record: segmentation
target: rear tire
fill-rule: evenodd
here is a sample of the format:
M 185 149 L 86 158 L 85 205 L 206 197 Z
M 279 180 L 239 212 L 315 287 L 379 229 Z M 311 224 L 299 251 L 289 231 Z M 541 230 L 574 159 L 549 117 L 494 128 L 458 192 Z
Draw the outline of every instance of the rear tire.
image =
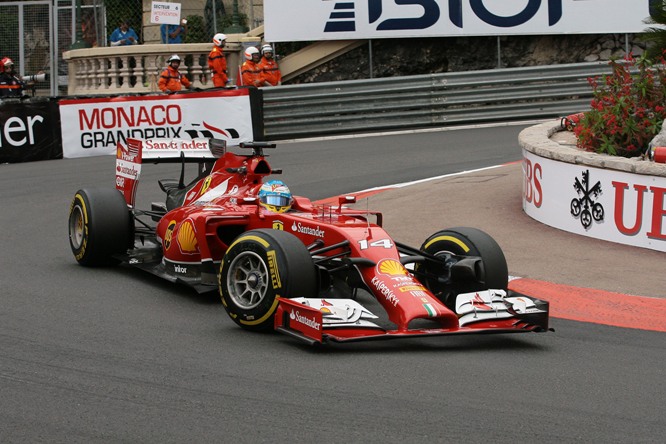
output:
M 233 321 L 244 329 L 256 331 L 265 331 L 273 328 L 273 319 L 278 302 L 277 298 L 317 297 L 317 284 L 316 269 L 311 256 L 304 244 L 292 234 L 278 230 L 260 229 L 246 232 L 238 237 L 227 250 L 220 267 L 219 282 L 219 289 L 223 305 Z
M 69 217 L 69 239 L 72 252 L 79 263 L 86 266 L 95 266 L 115 264 L 119 261 L 113 258 L 114 255 L 125 253 L 129 247 L 131 232 L 131 215 L 123 196 L 118 190 L 110 188 L 98 188 L 77 190 L 70 208 Z
M 455 303 L 450 299 L 454 299 L 457 294 L 490 289 L 501 289 L 506 290 L 508 286 L 508 268 L 506 260 L 501 248 L 491 236 L 479 229 L 468 227 L 456 227 L 437 232 L 428 238 L 421 246 L 421 250 L 431 255 L 440 256 L 449 253 L 461 256 L 479 256 L 483 262 L 477 281 L 453 282 L 445 285 L 433 279 L 425 279 L 422 283 L 445 303 L 450 306 Z M 424 271 L 432 273 L 437 271 L 425 268 Z

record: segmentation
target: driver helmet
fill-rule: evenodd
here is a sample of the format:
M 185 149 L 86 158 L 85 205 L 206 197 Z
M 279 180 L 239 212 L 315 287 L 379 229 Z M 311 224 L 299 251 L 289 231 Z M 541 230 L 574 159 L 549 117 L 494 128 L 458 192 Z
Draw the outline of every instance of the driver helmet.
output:
M 260 205 L 272 212 L 279 213 L 284 213 L 290 209 L 293 201 L 292 195 L 288 187 L 281 180 L 272 180 L 262 185 L 258 194 Z
M 244 53 L 246 60 L 252 60 L 254 54 L 259 54 L 259 50 L 256 47 L 252 46 L 248 48 L 247 48 Z
M 224 34 L 222 33 L 218 33 L 214 35 L 213 39 L 213 43 L 218 47 L 223 46 L 227 38 L 228 37 Z

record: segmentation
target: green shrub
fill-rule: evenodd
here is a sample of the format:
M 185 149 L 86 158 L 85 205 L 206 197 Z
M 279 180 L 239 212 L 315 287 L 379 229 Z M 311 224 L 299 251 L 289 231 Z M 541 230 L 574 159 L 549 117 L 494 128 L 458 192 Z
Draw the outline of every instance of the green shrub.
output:
M 593 99 L 591 103 L 591 110 L 586 112 L 574 129 L 579 147 L 589 151 L 627 157 L 640 156 L 647 148 L 650 141 L 660 130 L 666 115 L 666 62 L 662 56 L 655 65 L 645 58 L 636 59 L 630 56 L 622 62 L 611 61 L 612 74 L 588 79 L 593 89 Z
M 188 22 L 187 25 L 187 33 L 184 40 L 184 43 L 202 43 L 211 42 L 212 36 L 209 37 L 205 29 L 203 17 L 195 15 L 191 15 L 186 18 Z

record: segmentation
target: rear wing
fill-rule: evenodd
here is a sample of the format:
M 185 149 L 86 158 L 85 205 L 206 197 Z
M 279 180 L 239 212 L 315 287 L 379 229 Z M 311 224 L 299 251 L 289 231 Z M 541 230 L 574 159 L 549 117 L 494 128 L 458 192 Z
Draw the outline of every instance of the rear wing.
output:
M 154 163 L 181 163 L 183 167 L 181 171 L 181 181 L 184 172 L 184 163 L 196 163 L 203 164 L 213 162 L 224 154 L 226 150 L 226 141 L 219 139 L 198 138 L 189 140 L 177 139 L 136 139 L 128 138 L 126 146 L 119 141 L 117 145 L 116 162 L 116 188 L 122 192 L 129 207 L 134 207 L 142 164 L 147 162 Z

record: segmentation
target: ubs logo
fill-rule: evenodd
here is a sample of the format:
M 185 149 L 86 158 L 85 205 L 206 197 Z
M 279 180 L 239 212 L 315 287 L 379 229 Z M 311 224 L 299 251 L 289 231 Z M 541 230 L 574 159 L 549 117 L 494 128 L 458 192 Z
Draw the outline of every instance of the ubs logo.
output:
M 489 10 L 485 4 L 485 0 L 367 0 L 369 24 L 377 23 L 376 30 L 380 31 L 403 30 L 417 30 L 426 29 L 437 23 L 441 16 L 440 3 L 448 3 L 448 18 L 452 24 L 459 28 L 463 28 L 463 2 L 468 2 L 473 12 L 479 19 L 488 24 L 496 27 L 509 28 L 519 26 L 529 21 L 537 14 L 543 3 L 547 3 L 548 13 L 548 25 L 552 26 L 559 22 L 562 17 L 562 0 L 529 0 L 523 10 L 514 15 L 506 16 L 499 15 Z M 349 32 L 356 31 L 355 1 L 336 1 L 333 10 L 323 32 Z M 409 16 L 382 20 L 384 2 L 392 2 L 396 5 L 410 7 L 410 11 L 414 11 L 413 6 L 420 6 L 423 10 L 422 16 Z
M 599 223 L 604 222 L 604 207 L 597 201 L 602 192 L 601 182 L 597 181 L 595 185 L 591 185 L 590 178 L 590 171 L 587 170 L 582 173 L 582 181 L 576 177 L 573 185 L 579 197 L 572 199 L 570 206 L 571 215 L 575 218 L 579 218 L 583 227 L 588 230 L 592 224 L 593 220 Z

